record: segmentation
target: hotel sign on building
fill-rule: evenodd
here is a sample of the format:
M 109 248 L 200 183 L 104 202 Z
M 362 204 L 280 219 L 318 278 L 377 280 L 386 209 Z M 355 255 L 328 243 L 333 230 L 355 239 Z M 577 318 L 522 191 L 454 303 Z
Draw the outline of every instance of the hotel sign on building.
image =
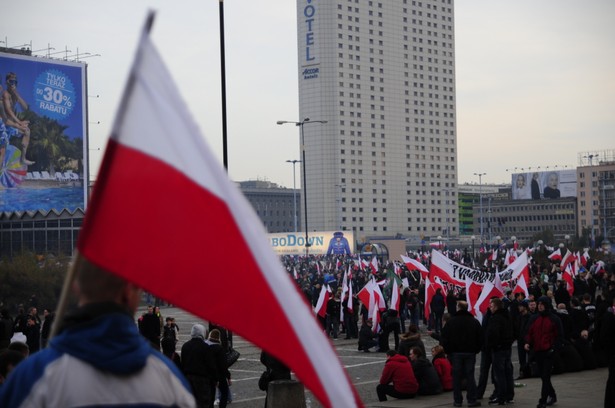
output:
M 300 77 L 304 80 L 315 79 L 319 77 L 320 71 L 319 48 L 318 33 L 317 28 L 319 25 L 318 0 L 304 0 L 298 9 L 299 17 L 298 22 L 300 20 L 298 42 L 299 40 L 299 50 L 301 50 L 299 57 L 300 62 L 299 67 L 301 72 Z

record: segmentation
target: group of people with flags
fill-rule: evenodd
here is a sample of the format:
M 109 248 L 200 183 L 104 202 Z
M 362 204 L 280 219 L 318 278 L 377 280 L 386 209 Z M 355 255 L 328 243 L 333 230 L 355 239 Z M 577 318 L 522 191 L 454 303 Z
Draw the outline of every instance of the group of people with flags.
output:
M 437 338 L 441 336 L 443 321 L 458 314 L 457 305 L 462 302 L 465 313 L 481 324 L 485 336 L 487 319 L 496 312 L 496 317 L 506 313 L 505 328 L 510 327 L 510 339 L 502 340 L 506 351 L 516 340 L 519 359 L 518 378 L 544 375 L 545 360 L 538 349 L 539 339 L 531 337 L 530 325 L 542 314 L 559 323 L 553 327 L 557 334 L 551 341 L 557 345 L 555 355 L 549 355 L 549 373 L 566 372 L 611 365 L 607 395 L 613 395 L 613 349 L 606 345 L 615 341 L 609 320 L 614 314 L 615 283 L 614 264 L 601 260 L 591 260 L 587 250 L 576 252 L 563 246 L 542 250 L 541 259 L 534 260 L 535 248 L 526 249 L 498 247 L 483 255 L 481 261 L 457 251 L 436 250 L 399 255 L 399 259 L 381 260 L 376 255 L 366 260 L 356 256 L 284 256 L 281 261 L 302 290 L 327 334 L 336 340 L 340 326 L 347 338 L 359 338 L 359 351 L 373 349 L 383 352 L 389 351 L 390 332 L 394 334 L 395 350 L 399 350 L 399 335 L 406 335 L 406 326 L 418 327 L 422 319 L 422 329 Z M 481 352 L 481 364 L 498 372 L 500 386 L 496 385 L 488 401 L 504 404 L 513 401 L 514 389 L 504 392 L 512 383 L 512 365 L 508 351 L 497 355 L 509 356 L 502 360 L 486 362 L 493 350 L 484 353 L 486 338 L 475 352 Z M 549 378 L 543 378 L 545 390 L 537 406 L 553 405 L 557 400 Z M 472 403 L 483 397 L 488 379 L 481 368 L 481 376 Z M 386 360 L 398 361 L 392 354 Z M 457 393 L 454 404 L 460 403 Z

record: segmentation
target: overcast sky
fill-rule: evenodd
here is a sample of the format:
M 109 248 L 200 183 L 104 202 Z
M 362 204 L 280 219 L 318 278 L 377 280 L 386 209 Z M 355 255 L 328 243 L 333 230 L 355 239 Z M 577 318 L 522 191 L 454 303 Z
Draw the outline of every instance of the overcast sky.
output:
M 510 182 L 510 170 L 532 167 L 576 167 L 579 152 L 615 149 L 615 26 L 615 0 L 457 0 L 455 6 L 457 117 L 459 183 L 479 181 L 472 173 L 487 173 L 482 183 Z M 101 55 L 82 60 L 88 63 L 91 177 L 95 178 L 144 19 L 149 9 L 158 11 L 152 36 L 209 144 L 222 161 L 219 30 L 219 0 L 147 1 L 107 0 L 103 1 L 65 0 L 58 2 L 23 0 L 3 9 L 0 39 L 11 47 L 31 42 L 36 55 L 68 49 L 69 60 L 78 52 Z M 229 173 L 234 180 L 265 179 L 292 188 L 292 166 L 284 161 L 299 158 L 299 134 L 294 126 L 276 126 L 276 120 L 298 120 L 296 25 L 295 0 L 271 0 L 266 2 L 225 0 L 225 9 L 229 159 Z

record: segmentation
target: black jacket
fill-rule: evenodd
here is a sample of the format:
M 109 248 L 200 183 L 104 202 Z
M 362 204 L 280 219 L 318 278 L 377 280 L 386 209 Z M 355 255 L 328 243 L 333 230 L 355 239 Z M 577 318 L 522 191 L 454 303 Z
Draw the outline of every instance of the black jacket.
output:
M 210 347 L 202 338 L 196 337 L 197 338 L 192 338 L 182 346 L 181 355 L 182 370 L 185 375 L 192 375 L 206 377 L 210 379 L 216 379 L 217 377 L 216 368 L 212 351 Z
M 507 309 L 499 309 L 491 317 L 488 325 L 486 329 L 486 348 L 491 351 L 497 351 L 510 349 L 514 340 L 513 323 Z
M 442 393 L 442 385 L 437 372 L 431 362 L 424 357 L 420 357 L 415 361 L 410 361 L 419 386 L 418 395 L 434 395 Z
M 480 352 L 483 342 L 483 334 L 481 324 L 467 311 L 460 310 L 444 325 L 440 341 L 445 350 L 448 354 L 455 353 L 476 353 Z

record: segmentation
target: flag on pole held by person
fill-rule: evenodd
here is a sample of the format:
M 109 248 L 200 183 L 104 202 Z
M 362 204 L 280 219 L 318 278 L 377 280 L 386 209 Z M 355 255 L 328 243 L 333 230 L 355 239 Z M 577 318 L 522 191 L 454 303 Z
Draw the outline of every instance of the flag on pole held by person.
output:
M 362 406 L 361 402 L 338 357 L 294 283 L 269 245 L 264 227 L 238 188 L 229 179 L 223 167 L 207 146 L 146 30 L 142 36 L 106 150 L 78 243 L 79 253 L 92 263 L 129 281 L 193 314 L 226 327 L 284 362 L 325 407 Z M 217 252 L 204 266 L 199 259 L 205 248 Z M 234 259 L 230 269 L 227 259 Z

